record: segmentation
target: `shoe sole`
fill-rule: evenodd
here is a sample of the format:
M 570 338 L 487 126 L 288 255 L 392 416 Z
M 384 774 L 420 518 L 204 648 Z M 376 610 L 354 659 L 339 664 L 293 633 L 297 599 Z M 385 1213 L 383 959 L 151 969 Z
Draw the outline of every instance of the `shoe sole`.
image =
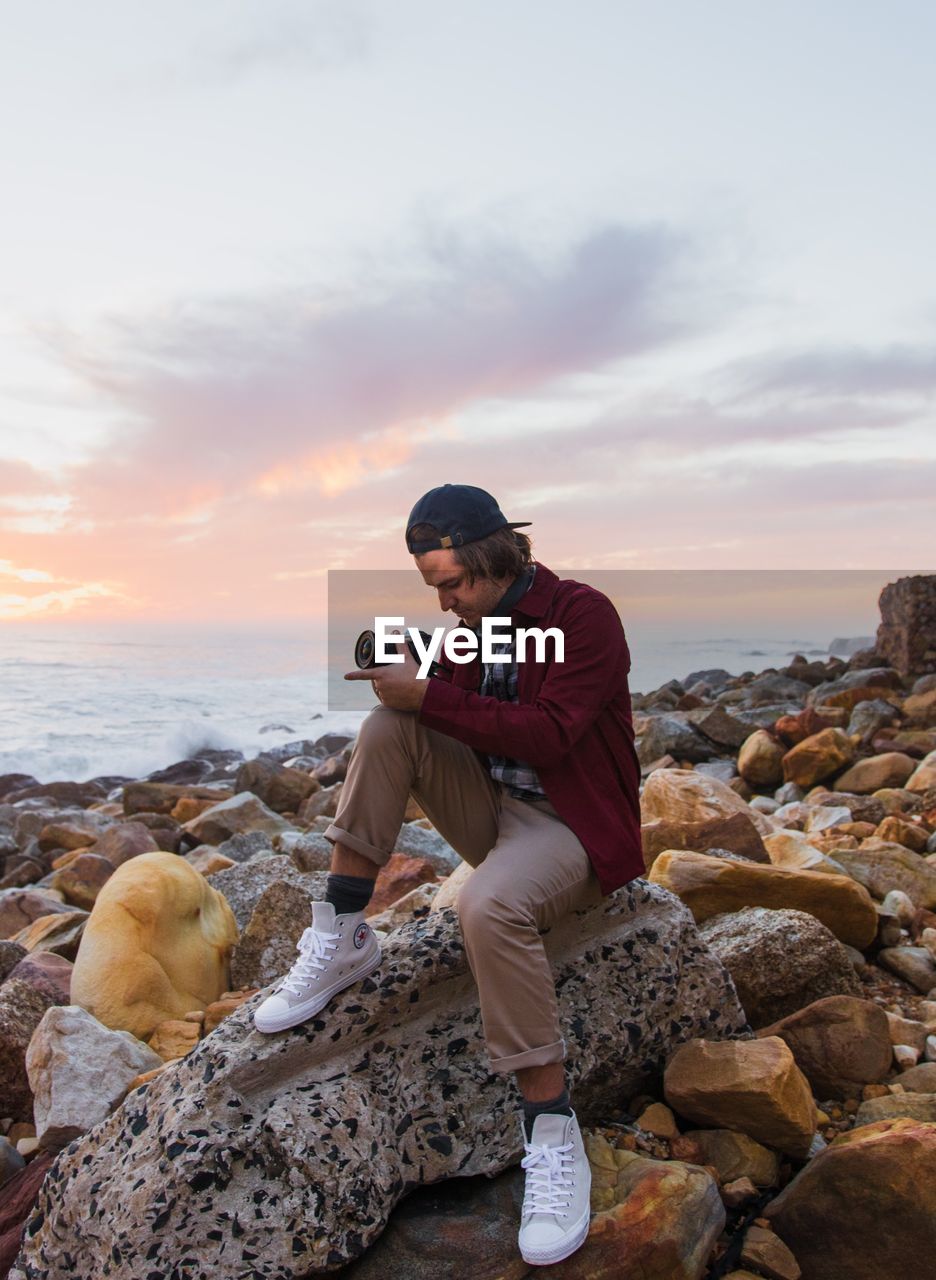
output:
M 270 1033 L 289 1029 L 306 1021 L 322 1010 L 335 995 L 367 977 L 378 968 L 382 960 L 382 956 L 379 951 L 372 961 L 349 978 L 332 984 L 329 988 L 319 991 L 314 998 L 295 1006 L 287 1013 L 269 1020 L 264 1019 L 261 1026 L 255 1014 L 254 1021 L 255 1029 L 264 1033 Z
M 562 1261 L 581 1247 L 588 1235 L 590 1224 L 591 1211 L 588 1209 L 578 1225 L 570 1231 L 568 1235 L 551 1246 L 540 1248 L 529 1248 L 525 1250 L 521 1245 L 520 1250 L 523 1261 L 530 1265 L 550 1265 Z

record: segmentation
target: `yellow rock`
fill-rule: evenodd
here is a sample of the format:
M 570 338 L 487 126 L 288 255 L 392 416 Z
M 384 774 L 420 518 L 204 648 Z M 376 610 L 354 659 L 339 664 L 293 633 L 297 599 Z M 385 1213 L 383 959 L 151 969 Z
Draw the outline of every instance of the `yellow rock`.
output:
M 785 781 L 808 787 L 827 778 L 843 769 L 851 763 L 855 755 L 855 747 L 846 732 L 835 728 L 827 728 L 805 739 L 790 749 L 783 758 L 783 772 Z
M 676 769 L 658 769 L 648 777 L 641 798 L 641 816 L 644 823 L 657 819 L 665 819 L 678 823 L 691 823 L 726 817 L 741 812 L 751 820 L 763 838 L 771 834 L 778 828 L 766 816 L 753 809 L 730 787 L 716 779 L 692 770 Z
M 679 1136 L 679 1129 L 674 1116 L 670 1108 L 661 1103 L 653 1103 L 642 1111 L 638 1119 L 638 1123 L 641 1129 L 656 1136 L 669 1138 Z
M 754 788 L 766 788 L 778 786 L 783 780 L 783 771 L 782 760 L 787 749 L 764 729 L 758 729 L 745 740 L 740 749 L 737 764 L 738 771 L 742 778 Z
M 206 1008 L 230 986 L 229 957 L 237 936 L 237 925 L 227 900 L 181 857 L 165 852 L 152 852 L 136 856 L 120 866 L 102 888 L 86 924 L 71 978 L 71 999 L 110 1028 L 127 1030 L 144 1040 L 166 1019 L 180 1019 L 193 1008 Z
M 664 1075 L 664 1092 L 668 1102 L 678 1114 L 697 1123 L 736 1130 L 775 1150 L 797 1157 L 806 1156 L 815 1132 L 817 1109 L 807 1080 L 797 1066 L 791 1051 L 781 1037 L 773 1036 L 751 1041 L 712 1041 L 696 1038 L 683 1043 L 668 1060 Z
M 936 785 L 936 750 L 930 752 L 920 763 L 904 785 L 906 790 L 922 793 Z
M 195 1047 L 199 1041 L 200 1027 L 197 1023 L 185 1020 L 172 1019 L 159 1023 L 149 1040 L 149 1046 L 165 1061 L 172 1061 L 183 1057 Z
M 657 857 L 646 878 L 675 892 L 689 907 L 697 923 L 723 912 L 734 912 L 750 906 L 802 910 L 816 917 L 842 941 L 860 950 L 870 945 L 877 933 L 877 916 L 871 896 L 866 889 L 848 876 L 725 860 L 689 851 L 667 851 Z

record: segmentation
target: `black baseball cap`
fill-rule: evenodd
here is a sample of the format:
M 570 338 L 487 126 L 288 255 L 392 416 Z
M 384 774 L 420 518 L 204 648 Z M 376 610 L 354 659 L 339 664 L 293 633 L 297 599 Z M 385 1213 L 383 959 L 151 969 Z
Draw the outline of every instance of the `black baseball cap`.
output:
M 508 522 L 495 499 L 483 489 L 468 485 L 446 484 L 428 491 L 413 507 L 406 526 L 406 541 L 408 549 L 412 554 L 422 554 L 431 550 L 451 548 L 482 539 L 505 527 L 513 529 L 529 526 L 532 522 Z M 433 525 L 440 532 L 438 537 L 420 540 L 412 540 L 410 530 L 423 523 Z

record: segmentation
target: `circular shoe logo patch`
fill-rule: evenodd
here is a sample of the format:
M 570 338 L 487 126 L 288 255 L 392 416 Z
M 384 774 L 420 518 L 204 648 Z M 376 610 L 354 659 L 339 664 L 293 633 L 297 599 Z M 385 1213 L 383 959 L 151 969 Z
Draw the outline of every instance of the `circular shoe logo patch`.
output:
M 355 948 L 359 949 L 363 947 L 367 940 L 369 928 L 367 924 L 362 922 L 355 931 L 353 940 Z

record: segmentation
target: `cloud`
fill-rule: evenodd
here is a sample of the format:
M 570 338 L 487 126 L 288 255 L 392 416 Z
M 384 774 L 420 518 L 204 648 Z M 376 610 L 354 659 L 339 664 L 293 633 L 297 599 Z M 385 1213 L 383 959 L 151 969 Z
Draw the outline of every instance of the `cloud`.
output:
M 545 265 L 514 244 L 469 243 L 452 235 L 431 245 L 428 260 L 404 282 L 372 283 L 365 296 L 323 299 L 312 289 L 206 306 L 188 304 L 158 316 L 113 318 L 106 327 L 106 342 L 91 346 L 67 331 L 49 335 L 61 359 L 120 411 L 124 424 L 119 437 L 73 474 L 77 517 L 130 519 L 149 514 L 167 519 L 192 509 L 209 490 L 216 504 L 250 493 L 272 496 L 288 490 L 335 496 L 370 484 L 410 462 L 459 409 L 490 397 L 511 398 L 539 391 L 567 375 L 590 371 L 669 342 L 685 325 L 674 321 L 669 292 L 688 245 L 663 228 L 606 227 L 586 237 L 561 260 Z
M 737 366 L 734 373 L 742 383 L 744 396 L 776 392 L 795 393 L 812 396 L 850 397 L 855 396 L 880 397 L 905 395 L 930 397 L 936 389 L 936 344 L 920 345 L 898 344 L 877 351 L 855 346 L 796 352 L 783 356 L 773 353 L 766 357 Z

